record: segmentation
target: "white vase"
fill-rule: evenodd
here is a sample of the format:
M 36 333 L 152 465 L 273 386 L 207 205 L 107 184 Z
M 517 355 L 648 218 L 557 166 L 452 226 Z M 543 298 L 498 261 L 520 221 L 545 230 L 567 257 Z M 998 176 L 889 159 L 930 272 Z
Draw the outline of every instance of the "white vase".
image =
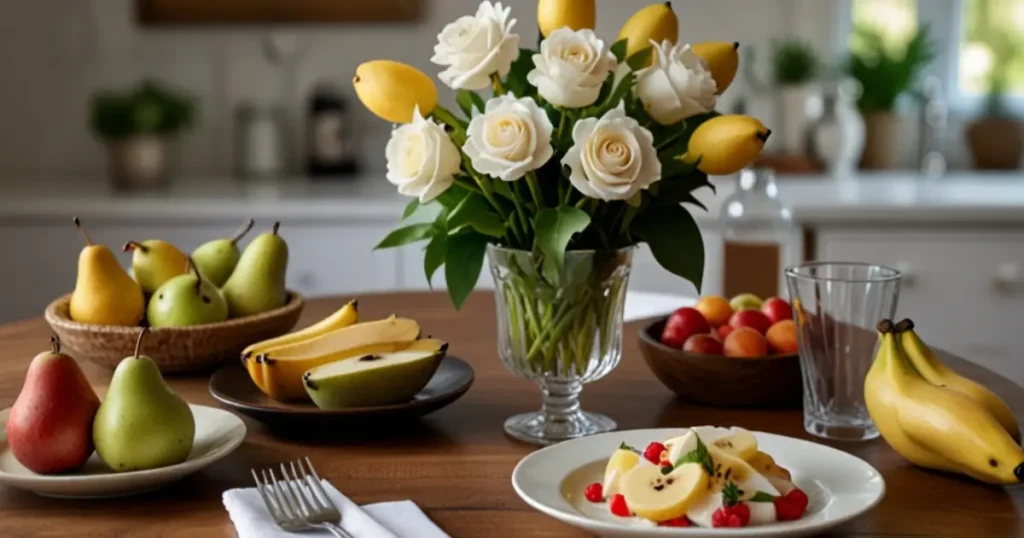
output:
M 856 106 L 856 87 L 843 83 L 825 92 L 821 100 L 821 113 L 811 128 L 810 141 L 814 156 L 824 164 L 831 175 L 838 177 L 850 177 L 855 170 L 862 154 L 865 142 L 865 122 Z

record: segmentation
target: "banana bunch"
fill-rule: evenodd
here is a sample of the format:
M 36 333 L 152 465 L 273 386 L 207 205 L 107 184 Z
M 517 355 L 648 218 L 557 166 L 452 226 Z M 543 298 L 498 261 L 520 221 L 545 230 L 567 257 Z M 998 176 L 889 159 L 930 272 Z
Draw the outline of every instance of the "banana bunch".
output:
M 894 325 L 890 320 L 882 320 L 878 325 L 880 347 L 865 381 L 865 397 L 868 410 L 881 435 L 893 449 L 914 464 L 925 468 L 962 474 L 987 483 L 1005 485 L 1024 482 L 1024 452 L 1019 444 L 1020 432 L 1016 421 L 1006 404 L 990 391 L 972 381 L 958 375 L 944 366 L 913 331 L 913 323 L 908 319 Z

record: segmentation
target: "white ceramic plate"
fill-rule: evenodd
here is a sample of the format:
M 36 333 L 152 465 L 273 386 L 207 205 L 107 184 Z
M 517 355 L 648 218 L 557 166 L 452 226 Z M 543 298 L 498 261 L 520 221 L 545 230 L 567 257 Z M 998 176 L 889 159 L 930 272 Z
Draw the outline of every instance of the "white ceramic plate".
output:
M 28 470 L 17 461 L 7 444 L 5 432 L 10 408 L 0 411 L 0 484 L 31 491 L 44 496 L 79 498 L 112 497 L 130 495 L 156 489 L 179 480 L 228 455 L 242 443 L 246 434 L 246 428 L 241 419 L 229 412 L 215 408 L 190 404 L 196 423 L 196 434 L 191 454 L 186 462 L 162 468 L 139 471 L 116 473 L 110 470 L 94 452 L 83 468 L 68 474 L 54 475 L 41 475 Z
M 653 526 L 648 522 L 619 518 L 609 513 L 606 504 L 592 504 L 583 497 L 584 488 L 590 483 L 601 482 L 608 457 L 623 442 L 638 447 L 645 447 L 652 441 L 662 441 L 684 433 L 686 429 L 649 429 L 607 433 L 561 443 L 536 451 L 519 462 L 512 475 L 512 483 L 518 495 L 532 507 L 567 524 L 607 537 L 655 537 L 672 536 L 692 538 L 773 537 L 799 537 L 820 533 L 862 514 L 879 503 L 885 494 L 885 483 L 877 470 L 859 458 L 826 446 L 798 439 L 760 432 L 753 432 L 761 449 L 791 471 L 794 483 L 806 492 L 810 502 L 805 516 L 801 520 L 737 529 L 674 528 Z

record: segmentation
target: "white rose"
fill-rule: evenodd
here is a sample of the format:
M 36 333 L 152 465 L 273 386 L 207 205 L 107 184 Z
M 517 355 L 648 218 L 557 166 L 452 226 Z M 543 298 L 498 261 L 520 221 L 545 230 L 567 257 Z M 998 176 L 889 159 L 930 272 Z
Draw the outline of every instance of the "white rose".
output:
M 513 181 L 521 178 L 527 172 L 537 169 L 547 162 L 553 154 L 551 139 L 553 126 L 546 113 L 529 97 L 518 99 L 513 96 L 506 94 L 487 101 L 483 114 L 475 114 L 468 127 L 468 138 L 463 148 L 476 170 L 505 181 Z
M 710 112 L 716 104 L 716 84 L 705 64 L 691 49 L 690 45 L 673 45 L 668 40 L 659 45 L 652 41 L 654 64 L 637 72 L 636 94 L 643 104 L 649 115 L 658 123 L 664 125 L 672 125 L 693 116 Z
M 453 89 L 479 90 L 491 85 L 491 75 L 495 73 L 502 77 L 508 74 L 512 63 L 519 55 L 519 35 L 510 33 L 517 20 L 508 20 L 512 8 L 504 8 L 500 2 L 493 5 L 487 1 L 482 1 L 475 16 L 464 16 L 445 26 L 438 38 L 431 61 L 436 64 L 449 67 L 438 75 L 441 81 Z
M 620 102 L 618 107 L 609 111 L 600 118 L 587 118 L 577 122 L 572 132 L 574 143 L 562 160 L 562 164 L 569 166 L 571 170 L 569 180 L 575 188 L 586 196 L 603 200 L 628 200 L 661 178 L 661 166 L 653 141 L 653 135 L 633 118 L 626 116 L 624 105 Z
M 551 33 L 540 45 L 540 53 L 533 56 L 534 68 L 527 75 L 529 83 L 536 87 L 543 98 L 554 105 L 571 108 L 578 108 L 592 105 L 597 99 L 602 85 L 610 73 L 615 70 L 617 61 L 614 55 L 601 39 L 590 29 L 575 31 L 565 27 Z
M 417 107 L 414 111 L 412 122 L 393 130 L 391 137 L 386 147 L 387 169 L 387 180 L 397 186 L 402 195 L 418 197 L 421 203 L 427 203 L 448 189 L 454 181 L 454 175 L 460 170 L 461 156 L 458 149 L 450 139 L 442 126 L 432 121 L 423 118 Z

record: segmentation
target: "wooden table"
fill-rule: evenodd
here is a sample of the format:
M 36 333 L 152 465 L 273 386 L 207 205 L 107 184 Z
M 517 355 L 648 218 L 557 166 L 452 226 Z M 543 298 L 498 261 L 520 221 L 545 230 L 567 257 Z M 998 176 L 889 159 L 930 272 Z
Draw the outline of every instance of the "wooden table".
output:
M 423 419 L 419 425 L 390 431 L 352 432 L 287 440 L 268 436 L 258 423 L 246 419 L 248 439 L 233 455 L 171 487 L 152 494 L 112 500 L 54 500 L 0 486 L 0 536 L 184 537 L 189 538 L 235 536 L 220 499 L 225 489 L 251 486 L 250 467 L 265 467 L 306 454 L 316 462 L 323 475 L 359 504 L 411 498 L 453 538 L 530 537 L 584 537 L 582 533 L 530 509 L 514 492 L 509 479 L 516 462 L 536 448 L 505 437 L 501 424 L 511 414 L 539 409 L 540 399 L 537 387 L 506 372 L 495 355 L 494 305 L 490 293 L 475 293 L 457 313 L 442 294 L 377 294 L 360 297 L 361 318 L 372 319 L 394 313 L 418 319 L 426 333 L 451 341 L 451 353 L 469 361 L 477 371 L 475 385 L 460 401 Z M 879 440 L 865 443 L 828 443 L 864 458 L 881 471 L 887 483 L 887 496 L 877 509 L 843 526 L 835 536 L 880 537 L 1024 537 L 1024 524 L 1021 519 L 1024 491 L 991 487 L 914 468 Z M 701 407 L 679 401 L 649 373 L 636 346 L 636 324 L 628 325 L 623 362 L 608 378 L 588 386 L 583 394 L 583 408 L 609 414 L 624 429 L 712 424 L 733 425 L 805 438 L 800 412 L 727 410 Z M 48 347 L 49 330 L 41 319 L 0 326 L 0 407 L 14 403 L 30 358 Z M 950 363 L 1005 396 L 1018 415 L 1024 414 L 1024 390 L 987 371 L 954 358 Z M 205 378 L 172 378 L 170 383 L 192 403 L 214 405 Z M 299 325 L 308 325 L 339 307 L 345 299 L 310 301 Z M 111 372 L 89 365 L 85 370 L 98 388 L 105 387 Z

